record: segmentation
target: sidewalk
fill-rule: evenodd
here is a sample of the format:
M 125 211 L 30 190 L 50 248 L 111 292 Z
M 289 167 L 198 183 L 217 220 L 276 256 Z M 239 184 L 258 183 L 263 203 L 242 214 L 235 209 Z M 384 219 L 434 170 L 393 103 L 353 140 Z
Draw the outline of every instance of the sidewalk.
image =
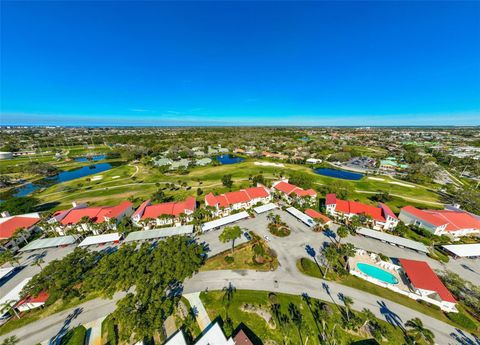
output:
M 189 301 L 190 305 L 195 311 L 196 319 L 199 326 L 202 332 L 206 327 L 210 326 L 211 321 L 205 309 L 203 304 L 200 299 L 200 294 L 201 293 L 197 292 L 196 293 L 192 293 L 184 295 L 185 298 Z

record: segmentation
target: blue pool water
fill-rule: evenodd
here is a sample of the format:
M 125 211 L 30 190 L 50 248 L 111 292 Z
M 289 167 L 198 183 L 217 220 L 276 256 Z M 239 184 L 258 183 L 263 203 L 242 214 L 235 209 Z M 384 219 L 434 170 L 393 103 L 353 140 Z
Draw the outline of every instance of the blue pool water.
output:
M 245 160 L 244 158 L 232 156 L 228 154 L 224 154 L 226 155 L 220 155 L 215 158 L 222 164 L 233 164 L 242 162 Z
M 363 176 L 363 174 L 347 171 L 335 169 L 325 168 L 317 168 L 319 169 L 314 169 L 315 173 L 325 176 L 349 180 L 360 180 Z
M 398 284 L 398 281 L 396 277 L 392 274 L 384 270 L 372 265 L 364 263 L 357 263 L 357 268 L 362 272 L 367 275 L 372 277 L 383 282 L 391 284 Z
M 97 174 L 108 170 L 112 168 L 112 165 L 109 163 L 101 163 L 92 165 L 69 171 L 65 171 L 53 176 L 42 179 L 33 183 L 28 183 L 16 188 L 11 196 L 19 197 L 25 196 L 40 188 L 50 187 L 55 184 L 72 180 L 90 175 Z
M 106 155 L 94 155 L 96 156 L 84 157 L 77 157 L 73 159 L 77 162 L 80 162 L 97 161 L 104 160 L 106 157 Z

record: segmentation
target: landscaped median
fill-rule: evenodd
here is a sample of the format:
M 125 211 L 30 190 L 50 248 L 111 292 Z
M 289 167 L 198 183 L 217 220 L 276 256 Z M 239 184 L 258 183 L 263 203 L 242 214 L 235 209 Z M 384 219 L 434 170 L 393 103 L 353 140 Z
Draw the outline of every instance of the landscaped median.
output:
M 392 301 L 449 324 L 456 327 L 463 329 L 480 337 L 480 323 L 467 315 L 461 303 L 456 306 L 459 311 L 458 315 L 464 316 L 451 317 L 451 315 L 443 312 L 438 307 L 424 302 L 416 301 L 406 296 L 397 293 L 393 291 L 379 286 L 354 276 L 350 275 L 340 276 L 335 273 L 330 271 L 324 279 L 322 270 L 319 265 L 307 258 L 303 258 L 298 260 L 296 264 L 299 271 L 306 275 L 316 278 L 328 280 L 366 292 Z M 463 322 L 456 322 L 460 317 Z M 465 321 L 465 318 L 469 319 L 471 322 Z M 473 323 L 476 327 L 471 327 Z
M 266 242 L 252 232 L 251 231 L 252 240 L 237 247 L 235 247 L 233 253 L 229 250 L 221 253 L 208 259 L 200 269 L 200 271 L 222 270 L 233 270 L 248 269 L 260 271 L 266 271 L 275 270 L 278 266 L 278 261 L 276 255 L 269 247 Z

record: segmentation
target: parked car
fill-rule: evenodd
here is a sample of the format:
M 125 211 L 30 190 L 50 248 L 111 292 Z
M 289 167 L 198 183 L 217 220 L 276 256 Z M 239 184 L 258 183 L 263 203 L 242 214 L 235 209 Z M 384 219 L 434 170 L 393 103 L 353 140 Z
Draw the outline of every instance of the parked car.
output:
M 249 241 L 253 238 L 251 236 L 248 232 L 244 232 L 243 234 L 245 238 Z
M 266 234 L 264 237 L 265 241 L 269 242 L 270 240 L 270 239 Z

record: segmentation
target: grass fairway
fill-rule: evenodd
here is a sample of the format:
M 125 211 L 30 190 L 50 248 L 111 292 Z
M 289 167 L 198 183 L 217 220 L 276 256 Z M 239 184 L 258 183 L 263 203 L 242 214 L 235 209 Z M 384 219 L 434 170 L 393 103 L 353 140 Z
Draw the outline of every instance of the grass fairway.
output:
M 368 334 L 344 330 L 341 326 L 343 317 L 338 307 L 332 304 L 311 299 L 308 305 L 302 297 L 292 295 L 262 291 L 239 290 L 234 292 L 233 299 L 227 309 L 224 297 L 224 292 L 216 291 L 202 292 L 200 297 L 212 321 L 220 316 L 224 323 L 228 316 L 232 321 L 233 330 L 242 323 L 266 344 L 270 339 L 279 344 L 320 344 L 317 336 L 322 328 L 322 321 L 324 321 L 330 335 L 334 324 L 337 325 L 334 334 L 337 344 L 348 344 L 354 341 L 372 337 Z M 384 321 L 380 321 L 390 330 L 391 336 L 384 344 L 401 344 L 403 340 L 402 332 Z M 272 310 L 272 302 L 279 305 L 279 318 L 285 320 L 280 324 Z M 321 308 L 325 303 L 333 313 L 327 316 L 322 314 Z M 300 322 L 296 323 L 292 321 L 292 315 L 299 315 Z M 255 310 L 246 311 L 245 305 L 253 306 Z M 224 326 L 227 336 L 231 335 Z M 267 323 L 270 318 L 274 319 Z
M 461 325 L 459 325 L 448 318 L 445 313 L 440 310 L 418 302 L 412 299 L 388 289 L 381 287 L 359 278 L 351 275 L 340 278 L 329 274 L 327 277 L 328 280 L 333 280 L 336 282 L 359 290 L 366 291 L 372 294 L 405 306 L 421 313 L 437 319 L 456 327 L 463 328 Z M 297 261 L 297 268 L 304 274 L 317 278 L 324 278 L 318 267 L 311 259 L 304 258 Z M 480 329 L 480 324 L 476 321 L 477 329 Z M 459 305 L 460 312 L 462 310 L 461 304 Z M 473 332 L 478 336 L 480 332 Z M 471 330 L 464 329 L 469 332 L 473 331 Z
M 167 183 L 177 183 L 177 188 L 164 190 L 165 194 L 170 195 L 176 200 L 180 200 L 190 195 L 197 196 L 196 190 L 201 187 L 203 194 L 197 199 L 202 200 L 207 192 L 220 193 L 228 191 L 221 183 L 222 175 L 231 174 L 234 181 L 233 191 L 250 185 L 249 177 L 260 174 L 272 181 L 278 179 L 280 175 L 287 176 L 294 171 L 300 171 L 310 176 L 317 189 L 338 179 L 317 175 L 310 167 L 302 165 L 284 164 L 286 167 L 258 166 L 254 164 L 255 160 L 248 160 L 239 164 L 200 167 L 192 168 L 188 174 L 182 175 L 174 172 L 162 173 L 156 168 L 140 164 L 119 166 L 100 174 L 104 177 L 98 181 L 89 181 L 83 178 L 59 184 L 35 194 L 42 202 L 59 201 L 63 207 L 73 201 L 88 201 L 94 204 L 117 203 L 131 196 L 142 200 L 149 197 L 155 191 L 160 188 L 164 188 Z M 394 212 L 398 212 L 401 207 L 411 204 L 423 207 L 439 207 L 439 196 L 428 188 L 420 186 L 413 188 L 388 183 L 397 181 L 384 176 L 384 181 L 371 180 L 365 177 L 358 181 L 342 181 L 350 186 L 352 191 L 350 199 L 377 204 L 367 199 L 375 193 L 387 191 L 393 196 L 391 206 Z M 178 187 L 183 182 L 187 183 L 187 188 Z M 138 167 L 138 172 L 134 172 Z

